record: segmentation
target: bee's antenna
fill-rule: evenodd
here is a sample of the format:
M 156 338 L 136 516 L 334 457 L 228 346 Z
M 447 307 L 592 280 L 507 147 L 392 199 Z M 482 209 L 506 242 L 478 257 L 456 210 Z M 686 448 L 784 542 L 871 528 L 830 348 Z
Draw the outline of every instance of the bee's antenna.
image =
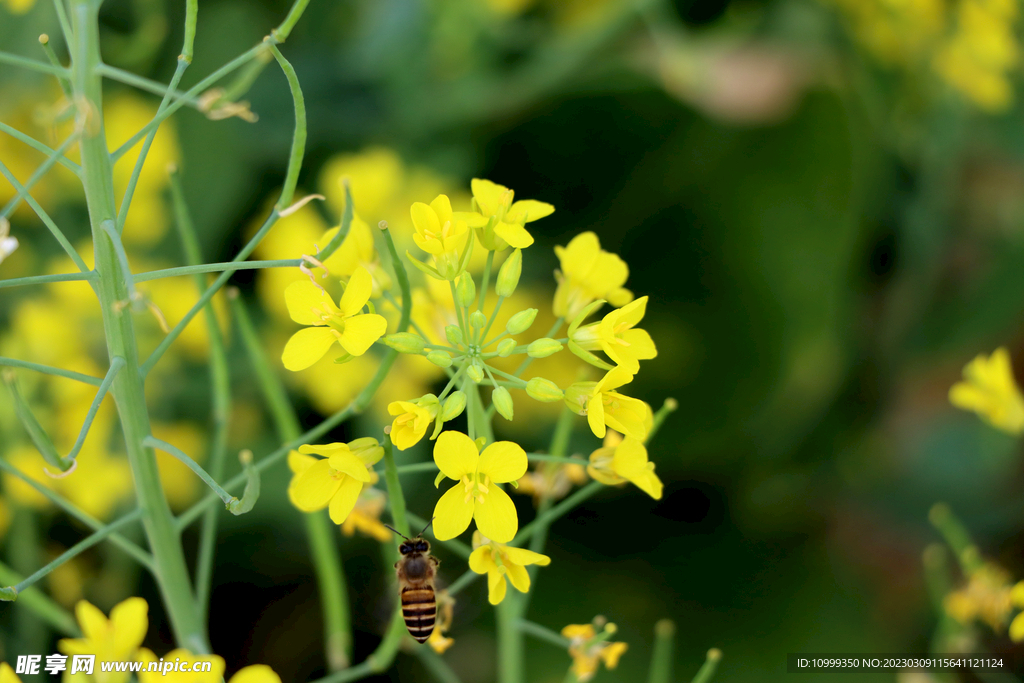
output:
M 386 524 L 382 525 L 384 526 L 403 538 L 407 541 L 411 540 L 411 539 L 403 534 L 401 534 L 398 530 L 391 526 Z
M 418 536 L 422 536 L 425 531 L 431 526 L 433 521 L 434 521 L 434 517 L 433 516 L 423 529 Z

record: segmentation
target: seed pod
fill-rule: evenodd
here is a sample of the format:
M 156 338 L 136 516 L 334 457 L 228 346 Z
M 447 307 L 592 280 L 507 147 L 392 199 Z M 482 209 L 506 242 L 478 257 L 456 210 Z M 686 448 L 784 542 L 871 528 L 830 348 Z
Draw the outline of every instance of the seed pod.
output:
M 402 353 L 413 354 L 419 354 L 423 352 L 426 343 L 424 339 L 415 333 L 404 332 L 387 335 L 383 340 L 386 345 Z
M 544 358 L 554 354 L 562 350 L 563 345 L 556 340 L 549 338 L 542 338 L 536 340 L 529 345 L 527 349 L 528 355 L 533 358 Z
M 491 396 L 492 402 L 499 414 L 507 420 L 513 420 L 514 410 L 512 398 L 508 390 L 504 387 L 499 386 L 493 390 Z
M 441 368 L 449 368 L 452 364 L 452 359 L 449 353 L 442 350 L 434 350 L 427 354 L 426 359 Z
M 496 279 L 495 290 L 498 296 L 503 297 L 508 297 L 513 294 L 518 284 L 520 278 L 522 265 L 522 258 L 521 249 L 515 249 L 509 257 L 504 262 L 500 268 Z
M 449 343 L 455 346 L 460 346 L 464 343 L 463 334 L 461 328 L 455 325 L 448 325 L 445 329 L 446 337 Z
M 513 315 L 506 324 L 506 330 L 509 334 L 514 335 L 521 334 L 530 328 L 534 322 L 538 313 L 537 309 L 531 308 L 519 312 Z
M 555 402 L 563 399 L 564 393 L 553 381 L 540 377 L 535 377 L 527 382 L 526 393 L 533 399 L 543 402 Z
M 444 402 L 442 410 L 442 421 L 449 421 L 461 414 L 465 408 L 467 401 L 465 393 L 461 391 L 454 391 Z
M 468 272 L 461 275 L 456 286 L 456 292 L 459 303 L 464 307 L 469 307 L 475 299 L 476 295 L 476 287 L 471 275 Z
M 514 339 L 507 338 L 498 343 L 497 350 L 500 357 L 508 357 L 513 352 L 517 345 Z
M 478 310 L 469 315 L 469 321 L 471 326 L 478 329 L 482 328 L 486 325 L 487 319 L 485 315 L 480 311 Z
M 474 360 L 471 365 L 467 368 L 466 373 L 469 378 L 475 383 L 479 383 L 483 380 L 484 374 L 483 369 L 478 360 Z

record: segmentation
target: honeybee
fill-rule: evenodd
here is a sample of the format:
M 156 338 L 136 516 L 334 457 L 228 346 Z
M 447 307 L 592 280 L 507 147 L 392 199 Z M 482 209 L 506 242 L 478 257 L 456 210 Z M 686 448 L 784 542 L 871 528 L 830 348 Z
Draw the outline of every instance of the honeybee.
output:
M 410 539 L 391 527 L 387 527 L 406 540 L 398 548 L 402 556 L 395 566 L 400 589 L 400 599 L 404 620 L 410 634 L 421 644 L 427 641 L 434 628 L 437 611 L 434 582 L 439 560 L 430 554 L 430 544 L 422 538 L 422 534 Z

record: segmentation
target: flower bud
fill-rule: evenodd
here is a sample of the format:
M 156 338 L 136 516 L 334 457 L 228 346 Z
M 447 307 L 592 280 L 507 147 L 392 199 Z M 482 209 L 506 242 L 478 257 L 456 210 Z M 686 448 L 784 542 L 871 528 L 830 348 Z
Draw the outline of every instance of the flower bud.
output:
M 598 383 L 591 381 L 577 382 L 565 389 L 563 398 L 566 406 L 578 415 L 587 415 L 587 403 Z
M 461 414 L 465 408 L 467 401 L 465 393 L 461 391 L 454 391 L 445 401 L 442 410 L 442 421 L 449 421 Z
M 483 369 L 478 360 L 474 360 L 472 364 L 467 368 L 466 373 L 469 378 L 475 383 L 479 383 L 483 380 L 484 374 Z
M 362 437 L 348 443 L 349 450 L 355 455 L 365 462 L 376 462 L 380 460 L 383 455 L 383 449 L 375 438 L 369 437 Z
M 530 328 L 535 320 L 538 312 L 537 309 L 531 308 L 519 312 L 513 315 L 506 324 L 506 330 L 509 334 L 514 335 L 521 334 Z
M 464 307 L 467 308 L 472 304 L 476 296 L 476 288 L 472 277 L 468 272 L 461 275 L 456 286 L 456 292 L 459 303 Z
M 556 340 L 549 338 L 543 338 L 533 341 L 527 348 L 527 353 L 532 358 L 544 358 L 554 354 L 562 350 L 563 345 Z
M 553 381 L 540 377 L 535 377 L 527 382 L 526 393 L 532 398 L 538 401 L 545 402 L 555 402 L 563 399 L 564 393 Z
M 414 333 L 405 332 L 387 335 L 383 340 L 386 345 L 402 353 L 413 354 L 420 354 L 424 350 L 426 342 L 422 337 Z
M 508 357 L 513 352 L 517 345 L 514 339 L 508 338 L 500 341 L 497 347 L 497 351 L 500 357 Z
M 499 297 L 509 297 L 514 293 L 521 275 L 522 261 L 521 249 L 515 249 L 500 267 L 496 281 L 495 290 Z
M 470 325 L 475 328 L 479 329 L 484 327 L 487 323 L 487 319 L 485 315 L 481 311 L 477 310 L 470 314 L 469 319 Z
M 491 396 L 492 402 L 499 414 L 507 420 L 511 421 L 513 418 L 514 410 L 512 398 L 508 390 L 504 387 L 499 386 L 493 390 Z
M 452 359 L 449 353 L 442 350 L 434 350 L 426 355 L 427 360 L 436 365 L 442 368 L 449 368 L 452 364 Z
M 463 334 L 461 328 L 455 325 L 448 325 L 445 329 L 446 337 L 449 343 L 455 346 L 460 346 L 464 343 Z

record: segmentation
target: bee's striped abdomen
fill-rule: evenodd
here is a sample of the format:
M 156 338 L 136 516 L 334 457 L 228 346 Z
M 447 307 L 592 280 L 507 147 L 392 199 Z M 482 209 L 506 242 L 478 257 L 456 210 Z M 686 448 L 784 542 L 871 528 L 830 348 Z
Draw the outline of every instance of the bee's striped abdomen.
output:
M 436 613 L 436 602 L 434 588 L 430 586 L 416 588 L 410 587 L 402 588 L 401 599 L 403 615 L 407 628 L 412 636 L 420 643 L 424 643 L 428 639 L 434 628 Z

